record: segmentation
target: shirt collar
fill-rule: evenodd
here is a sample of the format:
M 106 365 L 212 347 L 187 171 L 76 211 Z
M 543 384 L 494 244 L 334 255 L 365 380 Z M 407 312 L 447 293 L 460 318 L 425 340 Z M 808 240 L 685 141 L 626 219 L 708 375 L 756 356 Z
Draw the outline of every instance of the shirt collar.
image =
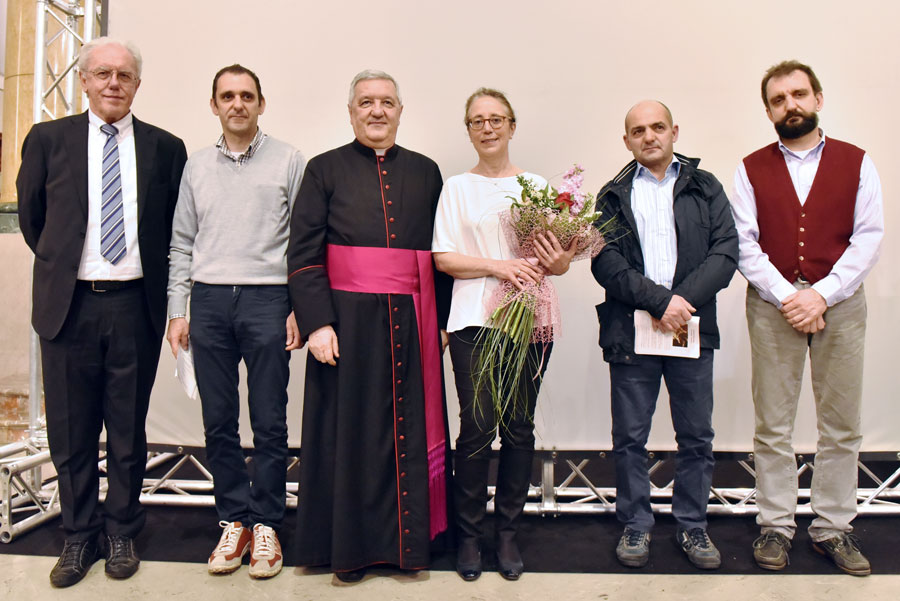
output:
M 802 160 L 806 158 L 816 158 L 820 156 L 826 140 L 823 130 L 820 127 L 819 132 L 821 139 L 819 143 L 811 149 L 807 151 L 803 151 L 799 154 L 791 150 L 784 145 L 780 139 L 778 142 L 778 149 L 785 155 L 789 155 L 799 160 Z
M 248 148 L 243 153 L 234 153 L 228 147 L 223 133 L 219 138 L 216 144 L 216 148 L 226 157 L 235 162 L 241 164 L 250 159 L 255 153 L 261 145 L 266 137 L 266 136 L 259 127 L 255 135 Z
M 132 112 L 129 111 L 123 118 L 111 124 L 118 130 L 118 135 L 122 136 L 127 130 L 133 126 L 133 117 Z M 88 114 L 89 122 L 90 126 L 98 129 L 107 122 L 98 116 L 89 109 Z
M 676 177 L 680 174 L 681 163 L 677 157 L 673 154 L 672 160 L 667 169 L 663 180 L 665 180 L 672 176 Z M 658 181 L 653 173 L 646 167 L 638 162 L 634 177 L 636 179 L 646 176 L 651 178 L 655 181 Z

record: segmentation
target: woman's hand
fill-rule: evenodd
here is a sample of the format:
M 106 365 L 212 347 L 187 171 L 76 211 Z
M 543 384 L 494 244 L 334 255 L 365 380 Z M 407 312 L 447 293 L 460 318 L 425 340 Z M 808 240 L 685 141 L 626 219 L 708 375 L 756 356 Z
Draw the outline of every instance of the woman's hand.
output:
M 577 249 L 577 238 L 574 238 L 567 249 L 563 248 L 556 237 L 552 232 L 548 231 L 544 234 L 537 234 L 534 246 L 536 255 L 542 266 L 550 273 L 554 275 L 561 275 L 567 272 Z
M 538 266 L 533 264 L 526 259 L 513 259 L 509 260 L 497 260 L 492 263 L 491 275 L 501 280 L 506 280 L 512 283 L 517 289 L 522 290 L 525 288 L 525 284 L 530 283 L 537 285 L 543 276 L 543 270 Z

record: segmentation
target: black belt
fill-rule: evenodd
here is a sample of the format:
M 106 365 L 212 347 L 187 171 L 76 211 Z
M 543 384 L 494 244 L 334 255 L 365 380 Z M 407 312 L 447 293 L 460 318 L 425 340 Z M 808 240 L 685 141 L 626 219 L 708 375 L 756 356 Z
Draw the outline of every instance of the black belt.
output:
M 99 293 L 123 290 L 141 285 L 143 282 L 143 278 L 137 278 L 139 279 L 125 280 L 91 281 L 81 280 L 77 280 L 77 285 L 79 288 Z

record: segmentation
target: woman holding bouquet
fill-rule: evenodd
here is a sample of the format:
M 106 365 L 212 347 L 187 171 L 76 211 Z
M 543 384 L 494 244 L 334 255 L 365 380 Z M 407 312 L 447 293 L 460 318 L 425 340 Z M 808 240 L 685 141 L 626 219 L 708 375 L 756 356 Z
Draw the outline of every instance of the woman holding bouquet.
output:
M 523 510 L 530 481 L 535 440 L 533 418 L 542 375 L 550 355 L 552 343 L 531 344 L 514 399 L 504 403 L 502 414 L 497 414 L 489 388 L 476 385 L 473 370 L 483 346 L 484 330 L 490 320 L 489 299 L 504 279 L 520 290 L 529 284 L 538 284 L 545 275 L 565 273 L 575 252 L 575 242 L 566 250 L 550 232 L 536 237 L 534 259 L 514 258 L 501 227 L 501 214 L 508 213 L 513 199 L 523 194 L 517 176 L 522 175 L 539 187 L 547 186 L 546 180 L 512 165 L 508 147 L 516 128 L 515 114 L 503 92 L 481 87 L 466 101 L 465 125 L 479 160 L 473 169 L 445 181 L 437 210 L 432 249 L 436 268 L 455 277 L 448 328 L 450 350 L 460 407 L 460 431 L 456 443 L 454 489 L 457 523 L 460 537 L 456 569 L 464 580 L 475 580 L 483 571 L 479 541 L 486 509 L 489 455 L 499 424 L 501 447 L 495 498 L 497 564 L 500 574 L 508 580 L 517 580 L 525 568 L 515 540 L 518 521 Z

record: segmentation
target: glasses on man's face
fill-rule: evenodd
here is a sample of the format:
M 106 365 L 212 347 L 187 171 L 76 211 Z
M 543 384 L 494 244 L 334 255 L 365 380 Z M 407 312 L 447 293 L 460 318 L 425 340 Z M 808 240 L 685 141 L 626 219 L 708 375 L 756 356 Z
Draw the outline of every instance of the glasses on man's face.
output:
M 491 128 L 495 130 L 499 128 L 503 125 L 504 121 L 511 118 L 504 116 L 493 116 L 487 119 L 477 118 L 470 119 L 467 124 L 471 130 L 482 130 L 486 122 L 490 124 Z
M 89 71 L 92 75 L 92 76 L 101 81 L 109 81 L 115 73 L 119 83 L 126 86 L 133 85 L 137 80 L 136 74 L 126 71 L 121 71 L 113 69 L 100 68 L 95 70 Z

